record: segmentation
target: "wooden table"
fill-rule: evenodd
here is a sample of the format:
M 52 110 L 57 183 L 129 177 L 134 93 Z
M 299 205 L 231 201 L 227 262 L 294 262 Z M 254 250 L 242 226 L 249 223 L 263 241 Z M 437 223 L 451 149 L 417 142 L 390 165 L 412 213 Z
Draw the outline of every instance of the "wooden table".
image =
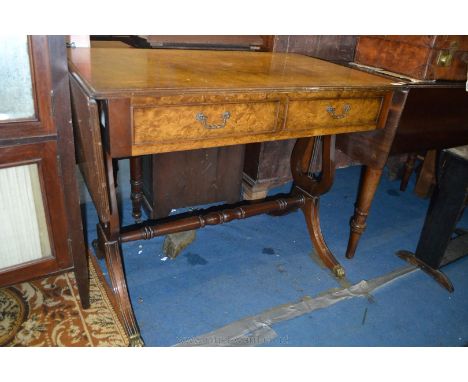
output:
M 154 237 L 223 223 L 264 213 L 281 213 L 293 208 L 301 208 L 315 249 L 328 268 L 338 277 L 344 277 L 344 270 L 328 248 L 321 234 L 318 211 L 320 195 L 328 191 L 333 183 L 334 171 L 335 134 L 383 129 L 394 91 L 399 85 L 387 79 L 297 54 L 210 51 L 103 49 L 78 48 L 70 50 L 71 85 L 78 161 L 99 216 L 98 233 L 98 247 L 105 257 L 113 290 L 133 345 L 141 345 L 142 341 L 132 309 L 122 266 L 120 243 L 136 240 L 146 240 Z M 234 208 L 160 221 L 147 222 L 127 227 L 121 227 L 116 196 L 114 159 L 130 157 L 133 212 L 135 219 L 141 218 L 141 155 L 287 139 L 299 137 L 291 157 L 291 167 L 294 183 L 291 193 L 255 203 L 245 203 Z M 320 154 L 321 170 L 312 172 L 311 165 Z

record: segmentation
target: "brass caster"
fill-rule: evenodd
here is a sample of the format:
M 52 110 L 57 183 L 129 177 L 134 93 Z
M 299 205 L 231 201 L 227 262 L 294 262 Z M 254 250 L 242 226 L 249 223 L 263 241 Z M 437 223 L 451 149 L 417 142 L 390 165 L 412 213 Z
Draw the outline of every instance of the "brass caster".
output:
M 135 334 L 131 336 L 130 335 L 129 347 L 142 347 L 144 346 L 144 342 L 142 339 L 140 334 Z
M 340 265 L 336 265 L 332 270 L 332 271 L 336 277 L 340 278 L 344 278 L 345 276 L 345 272 L 344 268 Z

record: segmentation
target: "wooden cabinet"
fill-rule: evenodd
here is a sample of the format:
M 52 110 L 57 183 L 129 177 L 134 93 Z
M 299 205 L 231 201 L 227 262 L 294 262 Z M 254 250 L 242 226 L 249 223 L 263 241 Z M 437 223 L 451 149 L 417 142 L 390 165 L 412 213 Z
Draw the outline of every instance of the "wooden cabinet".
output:
M 468 47 L 468 36 L 444 35 L 422 35 L 416 36 L 384 35 L 382 36 L 363 36 L 359 37 L 354 61 L 357 63 L 387 70 L 421 80 L 450 80 L 465 81 L 467 77 Z
M 73 134 L 71 120 L 69 86 L 65 41 L 61 36 L 0 36 L 0 80 L 2 84 L 0 93 L 0 287 L 68 270 L 74 270 L 78 284 L 81 300 L 84 307 L 89 305 L 87 264 L 76 179 Z

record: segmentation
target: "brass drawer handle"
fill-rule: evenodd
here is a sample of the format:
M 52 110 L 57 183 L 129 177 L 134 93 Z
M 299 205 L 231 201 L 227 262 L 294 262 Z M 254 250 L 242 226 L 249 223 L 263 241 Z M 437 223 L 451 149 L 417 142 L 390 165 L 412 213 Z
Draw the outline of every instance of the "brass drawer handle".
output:
M 196 115 L 195 119 L 201 123 L 205 128 L 210 129 L 220 129 L 225 127 L 228 119 L 231 117 L 230 112 L 225 112 L 222 114 L 223 122 L 220 124 L 208 124 L 207 122 L 208 118 L 204 113 L 200 112 Z
M 342 109 L 342 114 L 336 114 L 336 111 L 335 107 L 331 106 L 328 106 L 326 110 L 330 115 L 332 118 L 337 119 L 341 119 L 346 117 L 351 109 L 351 105 L 345 103 Z

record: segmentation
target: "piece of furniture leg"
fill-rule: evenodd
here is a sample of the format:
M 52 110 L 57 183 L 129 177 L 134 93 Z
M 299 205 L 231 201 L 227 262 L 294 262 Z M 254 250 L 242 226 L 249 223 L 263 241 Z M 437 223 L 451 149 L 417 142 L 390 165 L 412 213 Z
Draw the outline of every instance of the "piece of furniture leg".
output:
M 327 192 L 333 183 L 335 168 L 335 136 L 320 136 L 316 137 L 298 139 L 293 150 L 291 157 L 291 170 L 294 181 L 294 186 L 293 193 L 297 193 L 302 194 L 305 198 L 305 203 L 301 208 L 304 214 L 310 236 L 315 250 L 322 261 L 337 277 L 344 277 L 345 273 L 344 269 L 335 258 L 329 249 L 323 237 L 320 226 L 319 213 L 319 196 Z M 314 162 L 320 159 L 318 155 L 321 155 L 321 172 L 317 174 L 311 172 L 311 168 L 314 168 Z
M 119 167 L 119 163 L 118 159 L 113 159 L 113 166 L 114 176 L 115 186 L 117 189 L 118 185 L 118 177 Z
M 415 256 L 433 268 L 438 269 L 444 260 L 449 243 L 452 242 L 452 236 L 464 207 L 468 192 L 468 146 L 445 150 L 441 154 L 438 169 L 438 182 L 433 193 L 426 216 L 415 253 Z
M 120 233 L 120 220 L 118 210 L 117 198 L 114 175 L 113 165 L 113 161 L 108 152 L 104 153 L 108 190 L 110 210 L 109 222 L 104 224 L 98 224 L 98 247 L 104 252 L 106 261 L 107 268 L 111 282 L 111 287 L 119 308 L 124 326 L 130 339 L 130 346 L 142 346 L 144 345 L 136 319 L 133 310 L 128 292 L 123 265 L 122 256 L 119 237 Z
M 415 164 L 417 158 L 417 154 L 415 153 L 412 153 L 408 154 L 404 169 L 404 172 L 401 181 L 400 185 L 400 189 L 401 191 L 405 191 L 407 187 L 410 178 L 414 170 Z
M 130 174 L 132 209 L 132 215 L 136 222 L 140 224 L 142 214 L 141 210 L 143 197 L 143 188 L 142 165 L 142 157 L 131 157 L 130 160 Z
M 311 198 L 307 197 L 304 205 L 301 209 L 304 214 L 310 236 L 315 250 L 327 268 L 329 268 L 336 276 L 340 278 L 345 276 L 345 271 L 330 251 L 323 237 L 320 226 L 319 213 L 319 198 Z
M 409 263 L 418 267 L 427 274 L 433 278 L 436 282 L 447 290 L 451 293 L 455 290 L 451 282 L 445 274 L 438 270 L 433 268 L 427 264 L 423 261 L 419 259 L 411 252 L 403 250 L 400 250 L 395 254 L 403 260 L 407 261 Z
M 382 168 L 377 169 L 365 165 L 359 190 L 358 199 L 355 208 L 354 214 L 350 222 L 350 236 L 346 252 L 346 257 L 349 259 L 353 258 L 360 238 L 366 227 L 366 221 L 370 207 L 382 175 Z
M 119 242 L 116 240 L 110 240 L 105 228 L 100 223 L 98 226 L 98 233 L 99 247 L 104 249 L 106 264 L 110 279 L 113 293 L 118 306 L 123 325 L 130 339 L 130 346 L 137 347 L 144 345 L 133 311 L 128 292 L 123 268 L 121 251 Z
M 437 150 L 428 150 L 424 158 L 423 164 L 414 190 L 415 194 L 421 198 L 425 198 L 430 197 L 436 183 L 436 170 L 437 154 Z

